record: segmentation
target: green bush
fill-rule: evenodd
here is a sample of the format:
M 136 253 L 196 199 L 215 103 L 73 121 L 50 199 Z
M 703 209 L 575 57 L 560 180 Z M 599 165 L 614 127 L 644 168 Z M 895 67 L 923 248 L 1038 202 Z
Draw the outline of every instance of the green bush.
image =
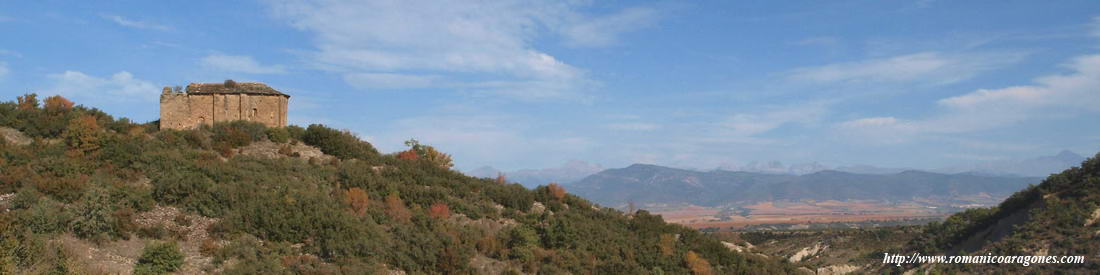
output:
M 267 138 L 271 141 L 277 143 L 287 143 L 290 136 L 286 128 L 268 128 L 266 131 Z
M 234 147 L 247 146 L 253 142 L 262 140 L 267 137 L 266 128 L 262 123 L 237 120 L 230 122 L 218 122 L 209 127 L 212 134 L 212 139 L 214 143 L 226 143 Z
M 330 128 L 317 124 L 312 124 L 306 130 L 302 137 L 302 141 L 309 145 L 315 146 L 319 148 L 326 154 L 335 156 L 341 159 L 357 159 L 368 160 L 377 158 L 380 154 L 370 143 L 360 140 L 353 134 L 348 131 L 342 131 Z
M 72 225 L 72 232 L 79 237 L 92 240 L 96 242 L 105 240 L 109 237 L 115 235 L 114 227 L 116 223 L 113 218 L 109 194 L 97 188 L 93 188 L 86 193 L 83 199 L 78 205 Z
M 291 125 L 284 128 L 287 132 L 289 138 L 295 140 L 302 140 L 305 134 L 306 130 L 306 129 L 296 125 Z
M 153 274 L 165 274 L 177 271 L 184 264 L 184 256 L 176 243 L 155 243 L 146 246 L 143 251 L 142 255 L 138 260 L 134 267 L 134 275 Z

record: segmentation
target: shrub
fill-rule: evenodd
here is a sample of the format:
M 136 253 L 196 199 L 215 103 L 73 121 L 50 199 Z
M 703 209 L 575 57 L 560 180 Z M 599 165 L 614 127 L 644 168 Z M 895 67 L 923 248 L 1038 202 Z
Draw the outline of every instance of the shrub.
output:
M 153 197 L 156 201 L 168 204 L 173 204 L 182 206 L 186 209 L 198 212 L 199 214 L 207 216 L 215 216 L 224 212 L 225 206 L 216 196 L 214 181 L 200 173 L 185 171 L 176 171 L 155 180 L 154 179 Z
M 213 134 L 212 138 L 215 143 L 225 143 L 235 148 L 248 145 L 255 141 L 261 140 L 267 137 L 266 128 L 262 123 L 238 120 L 230 122 L 219 122 L 212 125 L 210 129 Z
M 360 159 L 367 160 L 377 158 L 379 155 L 378 151 L 369 143 L 359 140 L 355 135 L 348 131 L 341 131 L 333 129 L 318 124 L 314 124 L 309 126 L 303 135 L 302 141 L 309 145 L 318 147 L 326 154 L 335 156 L 340 159 Z
M 268 128 L 266 131 L 267 138 L 271 141 L 277 143 L 284 143 L 288 142 L 289 136 L 288 131 L 284 128 Z
M 33 93 L 29 93 L 31 94 L 26 94 L 22 96 L 17 96 L 18 108 L 21 110 L 33 110 L 37 109 L 39 105 L 39 101 L 37 99 L 37 94 Z
M 446 219 L 450 217 L 450 210 L 447 204 L 443 203 L 437 203 L 433 204 L 429 210 L 429 216 L 435 218 L 442 219 Z
M 550 194 L 553 198 L 560 200 L 564 198 L 566 193 L 565 188 L 560 185 L 556 183 L 552 183 L 547 186 Z
M 397 194 L 391 194 L 385 197 L 385 202 L 386 208 L 385 213 L 393 219 L 397 221 L 403 222 L 407 222 L 410 220 L 411 214 L 410 210 L 406 207 L 404 203 Z
M 73 233 L 79 237 L 92 240 L 96 242 L 104 240 L 109 236 L 113 235 L 115 223 L 112 214 L 110 198 L 106 193 L 97 188 L 89 190 L 84 196 L 83 200 L 78 206 L 72 228 Z
M 74 103 L 65 98 L 58 95 L 47 97 L 44 101 L 44 109 L 48 112 L 57 112 L 68 111 L 73 107 Z
M 184 264 L 184 256 L 176 243 L 156 243 L 145 246 L 142 255 L 135 264 L 134 271 L 134 275 L 149 274 L 165 274 L 177 271 Z
M 693 274 L 698 275 L 707 275 L 712 274 L 712 270 L 710 265 L 708 261 L 694 252 L 690 251 L 684 256 L 685 265 L 691 270 Z
M 304 135 L 305 135 L 306 129 L 296 125 L 291 125 L 284 128 L 285 129 L 287 133 L 289 138 L 295 140 L 302 140 Z
M 451 155 L 437 151 L 433 146 L 420 144 L 416 139 L 410 139 L 404 143 L 411 148 L 409 150 L 398 155 L 398 158 L 402 158 L 404 154 L 415 151 L 416 157 L 405 156 L 403 159 L 415 160 L 418 159 L 423 159 L 437 166 L 448 169 L 453 167 L 453 161 Z
M 366 213 L 367 208 L 369 205 L 369 196 L 366 191 L 358 187 L 354 187 L 344 192 L 345 200 L 349 205 L 354 213 L 358 216 L 363 217 Z
M 84 152 L 92 151 L 99 148 L 101 139 L 100 128 L 95 117 L 88 115 L 84 115 L 70 121 L 63 135 L 64 140 L 70 148 Z
M 64 209 L 60 203 L 47 199 L 38 199 L 35 204 L 28 209 L 20 212 L 22 214 L 17 216 L 20 224 L 26 227 L 35 233 L 53 233 L 62 232 L 66 230 L 71 217 Z

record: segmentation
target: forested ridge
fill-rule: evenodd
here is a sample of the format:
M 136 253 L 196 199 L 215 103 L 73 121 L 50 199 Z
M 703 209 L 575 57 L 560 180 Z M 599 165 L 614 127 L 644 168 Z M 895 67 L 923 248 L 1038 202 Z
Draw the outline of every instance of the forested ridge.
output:
M 504 179 L 470 178 L 450 169 L 451 156 L 410 139 L 408 150 L 385 155 L 349 132 L 318 125 L 267 128 L 260 124 L 244 122 L 221 123 L 192 130 L 160 130 L 156 122 L 137 123 L 54 96 L 41 100 L 30 94 L 0 104 L 0 126 L 20 131 L 26 140 L 0 140 L 0 267 L 2 274 L 82 274 L 111 273 L 107 268 L 81 257 L 78 243 L 100 248 L 136 240 L 142 247 L 139 258 L 123 260 L 129 273 L 152 274 L 188 270 L 224 274 L 372 274 L 396 270 L 416 274 L 536 273 L 541 274 L 739 274 L 793 273 L 791 266 L 778 260 L 732 252 L 710 236 L 676 225 L 666 224 L 661 218 L 642 211 L 628 215 L 613 209 L 601 208 L 553 184 L 530 190 Z M 244 149 L 262 144 L 278 148 L 276 157 L 247 154 Z M 320 149 L 325 157 L 306 157 L 298 150 L 304 144 Z
M 995 273 L 1018 272 L 1041 273 L 1095 273 L 1100 267 L 1096 257 L 1100 252 L 1100 153 L 1074 167 L 1048 177 L 1039 184 L 1031 186 L 1014 194 L 996 207 L 971 209 L 951 216 L 942 222 L 935 222 L 924 227 L 924 232 L 902 246 L 901 251 L 917 251 L 927 255 L 980 255 L 1015 256 L 1085 256 L 1085 262 L 1074 264 L 1033 264 L 1026 266 L 1019 264 L 961 264 L 922 266 L 885 267 L 891 271 L 899 271 L 903 268 L 916 268 L 947 273 Z

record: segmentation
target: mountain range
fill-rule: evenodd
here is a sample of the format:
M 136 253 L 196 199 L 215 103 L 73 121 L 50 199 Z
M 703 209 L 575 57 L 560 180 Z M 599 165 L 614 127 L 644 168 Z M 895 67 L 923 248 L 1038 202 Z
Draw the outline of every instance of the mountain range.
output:
M 1020 159 L 997 160 L 956 165 L 924 170 L 935 173 L 948 174 L 957 174 L 961 173 L 1004 176 L 1045 177 L 1076 165 L 1084 161 L 1085 157 L 1068 150 L 1064 150 L 1054 155 Z M 484 166 L 463 172 L 469 176 L 483 178 L 494 178 L 503 173 L 510 182 L 514 182 L 530 188 L 551 183 L 570 185 L 606 169 L 602 165 L 576 160 L 571 160 L 557 167 L 538 169 L 523 169 L 512 171 L 504 171 L 488 166 Z M 805 175 L 829 170 L 857 174 L 865 174 L 886 175 L 923 169 L 896 167 L 882 167 L 870 165 L 844 165 L 832 166 L 816 162 L 788 164 L 778 161 L 754 161 L 744 165 L 723 164 L 718 166 L 716 170 L 765 174 L 792 175 Z
M 620 206 L 629 202 L 641 204 L 688 204 L 711 206 L 769 201 L 828 200 L 857 200 L 908 201 L 918 198 L 950 199 L 965 196 L 981 196 L 1002 197 L 1039 182 L 1039 178 L 983 175 L 970 173 L 946 174 L 911 170 L 892 174 L 860 174 L 828 170 L 803 175 L 773 174 L 717 170 L 705 172 L 641 164 L 636 164 L 625 168 L 604 170 L 569 186 L 571 192 L 607 206 Z

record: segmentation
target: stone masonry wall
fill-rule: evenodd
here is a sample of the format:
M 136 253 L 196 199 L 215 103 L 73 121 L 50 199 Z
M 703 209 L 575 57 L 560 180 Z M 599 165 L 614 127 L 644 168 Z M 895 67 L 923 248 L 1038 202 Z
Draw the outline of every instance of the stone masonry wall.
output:
M 202 94 L 166 93 L 161 95 L 160 106 L 161 122 L 161 129 L 191 129 L 200 125 L 226 121 L 242 120 L 259 122 L 271 127 L 285 127 L 287 123 L 287 113 L 288 97 L 275 95 L 223 94 Z

